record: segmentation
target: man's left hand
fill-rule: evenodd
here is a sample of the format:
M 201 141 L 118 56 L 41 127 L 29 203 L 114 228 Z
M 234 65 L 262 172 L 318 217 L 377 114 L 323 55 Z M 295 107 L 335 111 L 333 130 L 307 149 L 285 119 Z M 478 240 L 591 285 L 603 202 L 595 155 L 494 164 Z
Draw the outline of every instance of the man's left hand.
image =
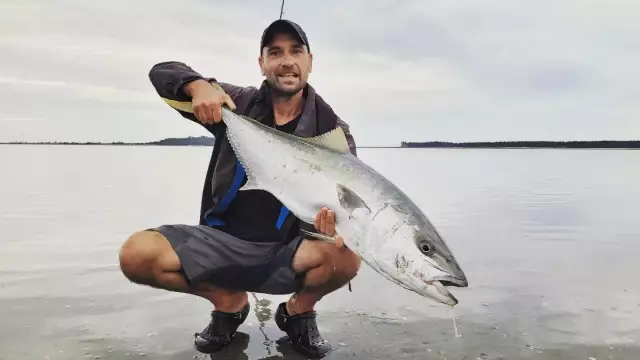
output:
M 324 206 L 317 214 L 315 220 L 314 225 L 317 231 L 324 235 L 335 236 L 335 245 L 340 248 L 344 248 L 345 247 L 343 238 L 335 233 L 335 213 Z

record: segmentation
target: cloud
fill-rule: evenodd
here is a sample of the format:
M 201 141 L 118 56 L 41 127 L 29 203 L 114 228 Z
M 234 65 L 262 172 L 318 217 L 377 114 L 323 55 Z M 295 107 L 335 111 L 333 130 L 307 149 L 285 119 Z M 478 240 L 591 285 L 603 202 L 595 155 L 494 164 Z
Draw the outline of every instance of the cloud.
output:
M 640 10 L 639 3 L 627 0 L 513 1 L 504 0 L 464 1 L 330 1 L 321 2 L 285 2 L 285 16 L 300 22 L 309 36 L 315 56 L 311 82 L 345 120 L 350 123 L 361 145 L 397 144 L 401 141 L 441 140 L 464 141 L 535 139 L 627 139 L 640 137 L 638 94 L 640 50 L 635 39 L 640 38 L 640 27 L 632 16 Z M 58 125 L 26 131 L 21 122 L 0 120 L 0 140 L 60 140 L 143 140 L 172 136 L 201 135 L 203 130 L 183 120 L 158 100 L 147 79 L 148 68 L 159 61 L 182 60 L 203 74 L 241 85 L 258 85 L 261 79 L 257 63 L 259 36 L 266 25 L 278 16 L 280 1 L 239 1 L 231 2 L 196 0 L 178 3 L 169 0 L 92 2 L 65 0 L 57 2 L 9 0 L 0 6 L 0 104 L 18 104 L 20 111 L 12 110 L 11 117 L 40 118 Z
M 58 93 L 78 101 L 91 100 L 99 102 L 123 104 L 124 103 L 155 103 L 157 102 L 150 98 L 146 92 L 140 92 L 117 88 L 78 83 L 59 81 L 35 80 L 15 78 L 6 78 L 0 77 L 0 84 L 17 87 L 26 87 L 35 92 L 39 91 L 48 92 L 54 91 Z

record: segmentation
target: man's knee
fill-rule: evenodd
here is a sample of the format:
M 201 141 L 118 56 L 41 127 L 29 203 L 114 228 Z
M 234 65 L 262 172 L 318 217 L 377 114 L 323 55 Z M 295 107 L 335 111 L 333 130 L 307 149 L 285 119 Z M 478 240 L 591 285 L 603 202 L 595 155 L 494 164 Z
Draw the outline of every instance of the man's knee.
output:
M 345 249 L 338 250 L 333 261 L 335 265 L 336 271 L 336 275 L 349 280 L 353 279 L 357 274 L 361 266 L 361 260 L 359 256 L 355 253 L 349 249 L 345 248 Z
M 316 240 L 304 240 L 297 252 L 293 263 L 295 272 L 305 272 L 309 270 L 318 268 L 327 269 L 322 273 L 326 273 L 331 278 L 337 277 L 349 280 L 356 276 L 361 264 L 361 260 L 354 252 L 347 248 L 338 249 L 335 245 L 321 242 Z
M 132 234 L 125 242 L 120 249 L 119 256 L 119 262 L 121 271 L 130 281 L 138 283 L 148 283 L 153 274 L 153 266 L 162 253 L 162 243 L 167 241 L 162 234 L 154 231 L 149 231 L 145 230 Z

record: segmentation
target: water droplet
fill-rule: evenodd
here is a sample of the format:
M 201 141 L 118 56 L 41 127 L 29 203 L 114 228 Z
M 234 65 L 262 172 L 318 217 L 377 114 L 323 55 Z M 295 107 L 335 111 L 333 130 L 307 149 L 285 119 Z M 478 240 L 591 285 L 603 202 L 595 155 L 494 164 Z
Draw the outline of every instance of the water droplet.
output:
M 454 328 L 455 337 L 458 338 L 462 336 L 459 332 L 456 324 L 455 317 L 455 313 L 453 308 L 451 308 L 452 319 Z

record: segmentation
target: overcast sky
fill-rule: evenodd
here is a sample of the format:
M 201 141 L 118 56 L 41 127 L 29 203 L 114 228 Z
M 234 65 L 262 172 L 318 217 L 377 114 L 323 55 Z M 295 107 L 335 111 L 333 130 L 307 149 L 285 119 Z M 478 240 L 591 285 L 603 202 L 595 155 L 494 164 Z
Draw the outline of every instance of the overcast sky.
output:
M 285 17 L 300 23 L 308 34 L 314 56 L 314 69 L 309 81 L 350 126 L 359 145 L 396 145 L 401 141 L 586 140 L 595 139 L 640 139 L 640 3 L 636 0 L 414 0 L 290 1 L 285 2 Z M 167 137 L 198 136 L 208 133 L 180 117 L 157 97 L 146 76 L 152 64 L 170 59 L 185 62 L 205 75 L 240 85 L 259 85 L 262 80 L 257 63 L 260 36 L 264 27 L 279 16 L 280 0 L 228 1 L 198 0 L 116 0 L 102 1 L 70 0 L 0 0 L 0 141 L 150 141 Z

